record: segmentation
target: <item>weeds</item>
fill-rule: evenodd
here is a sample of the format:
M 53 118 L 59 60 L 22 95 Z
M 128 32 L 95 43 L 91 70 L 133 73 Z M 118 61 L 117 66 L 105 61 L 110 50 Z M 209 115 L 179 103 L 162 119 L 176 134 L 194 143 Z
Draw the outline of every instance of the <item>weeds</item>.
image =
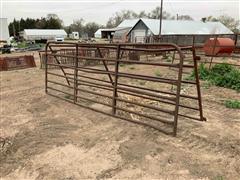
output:
M 146 83 L 146 81 L 140 81 L 139 84 L 141 85 L 145 85 Z
M 212 86 L 212 83 L 210 82 L 204 82 L 202 86 L 203 88 L 208 89 Z
M 72 99 L 72 96 L 68 95 L 63 96 L 67 99 Z
M 155 73 L 156 76 L 161 77 L 162 76 L 159 70 L 156 70 Z
M 233 89 L 239 91 L 240 91 L 240 70 L 228 64 L 224 63 L 222 64 L 218 64 L 212 67 L 214 68 L 210 69 L 207 69 L 202 63 L 199 67 L 199 72 L 198 70 L 199 76 L 199 78 L 203 80 L 206 80 L 212 84 L 218 86 Z M 185 79 L 189 80 L 193 80 L 195 76 L 195 72 L 193 71 L 190 76 Z
M 233 109 L 240 109 L 240 101 L 238 100 L 226 100 L 224 103 L 225 107 Z
M 136 68 L 132 66 L 130 67 L 129 68 L 129 69 L 134 70 Z
M 168 56 L 167 56 L 166 60 L 165 58 L 166 62 L 172 62 L 172 57 Z

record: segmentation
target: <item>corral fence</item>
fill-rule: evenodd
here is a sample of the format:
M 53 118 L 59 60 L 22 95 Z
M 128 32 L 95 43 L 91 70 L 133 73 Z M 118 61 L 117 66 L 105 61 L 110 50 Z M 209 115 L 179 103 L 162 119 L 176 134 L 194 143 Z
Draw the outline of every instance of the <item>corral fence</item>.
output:
M 165 43 L 163 44 L 85 44 L 61 42 L 50 42 L 46 45 L 45 58 L 46 56 L 45 69 L 45 89 L 47 94 L 95 111 L 138 124 L 148 126 L 168 134 L 176 136 L 179 117 L 202 121 L 206 120 L 203 115 L 201 95 L 199 80 L 198 75 L 197 62 L 200 58 L 195 55 L 195 50 L 191 47 L 179 47 L 174 44 Z M 175 51 L 180 58 L 172 64 L 171 62 L 163 62 L 161 58 L 161 54 L 167 51 Z M 194 80 L 183 80 L 184 69 L 193 70 L 195 75 Z M 184 52 L 192 51 L 192 63 L 184 63 Z M 196 93 L 191 92 L 187 94 L 183 91 L 186 84 L 194 87 Z M 71 58 L 72 62 L 68 64 L 63 64 L 61 60 L 65 58 Z M 62 49 L 69 49 L 73 50 L 72 54 L 62 53 Z M 92 66 L 86 66 L 85 61 L 92 62 L 99 62 Z M 171 73 L 164 75 L 158 73 L 167 72 L 172 69 Z M 90 51 L 95 51 L 95 56 L 91 53 L 84 53 Z M 145 60 L 147 55 L 151 59 Z M 53 66 L 57 69 L 48 69 Z
M 201 56 L 201 63 L 208 64 L 210 68 L 213 64 L 220 64 L 222 63 L 220 58 L 230 58 L 234 60 L 231 62 L 225 61 L 223 62 L 239 68 L 240 66 L 237 62 L 239 61 L 240 57 L 240 34 L 202 34 L 196 35 L 192 34 L 194 35 L 163 35 L 159 37 L 160 36 L 150 37 L 146 38 L 145 41 L 147 43 L 151 42 L 158 43 L 160 42 L 165 43 L 173 43 L 181 47 L 190 46 L 192 46 L 195 50 L 197 56 Z M 218 40 L 222 38 L 228 38 L 232 40 L 233 41 L 233 45 L 231 45 L 219 44 Z M 208 49 L 209 49 L 211 53 L 210 54 L 206 54 L 205 48 L 206 44 L 211 38 L 213 42 L 212 45 L 208 44 Z M 216 52 L 217 49 L 229 49 L 229 48 L 234 50 L 230 53 L 222 52 L 223 51 Z M 172 53 L 173 59 L 175 59 L 175 53 Z M 235 59 L 235 64 L 234 62 Z

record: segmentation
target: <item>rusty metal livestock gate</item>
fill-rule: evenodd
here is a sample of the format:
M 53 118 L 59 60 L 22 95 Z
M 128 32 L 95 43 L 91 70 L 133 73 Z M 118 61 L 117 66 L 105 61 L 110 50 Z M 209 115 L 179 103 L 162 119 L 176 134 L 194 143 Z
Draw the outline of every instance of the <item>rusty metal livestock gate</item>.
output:
M 201 97 L 197 68 L 197 62 L 198 58 L 195 54 L 195 50 L 191 47 L 179 47 L 173 44 L 99 44 L 56 42 L 50 42 L 46 45 L 45 86 L 46 93 L 83 107 L 135 123 L 151 127 L 167 134 L 171 134 L 176 137 L 179 117 L 183 117 L 201 121 L 207 120 L 203 116 Z M 162 61 L 162 54 L 172 51 L 175 51 L 179 58 L 172 63 L 168 61 Z M 186 69 L 194 70 L 195 77 L 194 80 L 184 80 L 182 76 Z M 188 64 L 184 63 L 184 51 L 192 51 L 192 63 Z M 184 93 L 184 88 L 187 84 L 196 90 L 196 94 L 192 93 L 189 95 Z M 60 58 L 67 58 L 72 59 L 73 64 L 62 64 Z M 65 54 L 61 53 L 61 49 L 71 49 L 72 54 Z M 96 62 L 95 65 L 86 65 L 86 62 Z M 55 61 L 48 62 L 48 58 L 54 58 Z M 55 66 L 58 68 L 49 69 L 48 66 Z M 163 76 L 162 72 L 169 72 Z M 93 50 L 96 53 L 88 53 Z

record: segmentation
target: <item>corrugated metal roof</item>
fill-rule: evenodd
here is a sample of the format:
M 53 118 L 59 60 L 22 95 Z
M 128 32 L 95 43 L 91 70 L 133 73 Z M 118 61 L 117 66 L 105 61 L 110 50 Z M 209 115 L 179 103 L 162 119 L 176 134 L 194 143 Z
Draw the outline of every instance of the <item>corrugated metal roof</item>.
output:
M 103 31 L 107 31 L 111 32 L 115 31 L 113 32 L 120 30 L 122 30 L 127 28 L 131 28 L 133 26 L 129 27 L 122 27 L 110 28 L 98 29 L 94 34 L 95 36 L 100 35 L 101 35 L 102 30 Z
M 101 35 L 101 33 L 102 29 L 99 29 L 93 34 L 97 35 Z
M 65 36 L 68 34 L 64 31 L 66 30 L 60 29 L 24 29 L 24 31 L 25 35 L 30 36 L 53 36 L 51 35 L 58 36 Z
M 127 28 L 125 27 L 118 27 L 114 28 L 109 28 L 101 29 L 101 31 L 111 31 L 109 32 L 114 31 L 121 30 Z
M 163 20 L 162 23 L 162 33 L 163 35 L 176 34 L 181 34 L 185 35 L 190 34 L 232 34 L 234 33 L 221 23 L 219 22 L 205 22 L 205 23 L 201 21 L 192 21 L 174 20 Z M 141 19 L 144 23 L 151 31 L 154 35 L 158 35 L 159 34 L 159 30 L 160 22 L 158 19 Z
M 116 27 L 132 27 L 140 20 L 138 19 L 128 19 L 123 21 Z

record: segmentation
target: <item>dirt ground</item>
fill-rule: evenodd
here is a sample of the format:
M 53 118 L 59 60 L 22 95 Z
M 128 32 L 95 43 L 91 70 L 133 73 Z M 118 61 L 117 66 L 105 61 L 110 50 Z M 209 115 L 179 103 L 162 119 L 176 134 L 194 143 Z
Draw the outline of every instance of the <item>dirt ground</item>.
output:
M 240 94 L 232 90 L 211 86 L 202 86 L 204 114 L 208 121 L 201 122 L 180 118 L 178 126 L 178 137 L 169 136 L 150 128 L 141 126 L 88 110 L 45 94 L 44 89 L 44 70 L 37 68 L 1 72 L 1 85 L 0 150 L 0 179 L 60 179 L 64 180 L 87 179 L 104 179 L 108 178 L 117 179 L 209 179 L 219 180 L 226 179 L 236 180 L 240 179 L 240 110 L 228 109 L 222 104 L 225 99 L 240 99 Z M 39 67 L 37 53 L 35 55 Z

